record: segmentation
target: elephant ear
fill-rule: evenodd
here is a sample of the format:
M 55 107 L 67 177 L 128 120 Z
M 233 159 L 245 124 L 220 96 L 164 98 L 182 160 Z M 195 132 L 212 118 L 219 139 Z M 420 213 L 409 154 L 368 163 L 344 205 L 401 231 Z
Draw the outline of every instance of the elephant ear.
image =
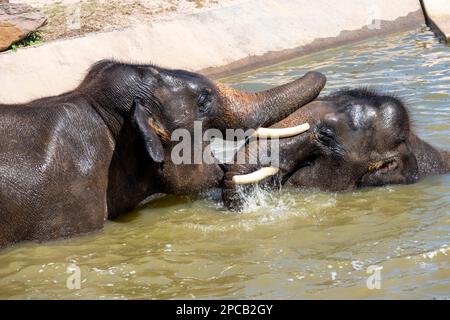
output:
M 144 144 L 146 150 L 148 154 L 152 160 L 158 163 L 164 163 L 164 151 L 162 143 L 156 131 L 150 124 L 153 120 L 144 107 L 141 99 L 135 97 L 131 110 L 131 121 L 134 128 L 138 133 Z

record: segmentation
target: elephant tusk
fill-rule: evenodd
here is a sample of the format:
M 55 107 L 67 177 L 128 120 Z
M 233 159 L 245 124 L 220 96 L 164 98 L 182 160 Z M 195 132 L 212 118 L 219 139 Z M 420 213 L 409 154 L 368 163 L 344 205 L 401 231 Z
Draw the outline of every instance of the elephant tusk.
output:
M 233 176 L 232 180 L 234 184 L 246 184 L 255 183 L 260 181 L 268 177 L 276 174 L 279 170 L 279 168 L 275 167 L 264 167 L 260 169 L 249 174 L 243 175 L 237 175 Z
M 284 138 L 294 136 L 302 133 L 310 129 L 310 125 L 307 123 L 305 123 L 300 125 L 292 127 L 284 128 L 259 128 L 255 131 L 254 136 L 261 138 Z

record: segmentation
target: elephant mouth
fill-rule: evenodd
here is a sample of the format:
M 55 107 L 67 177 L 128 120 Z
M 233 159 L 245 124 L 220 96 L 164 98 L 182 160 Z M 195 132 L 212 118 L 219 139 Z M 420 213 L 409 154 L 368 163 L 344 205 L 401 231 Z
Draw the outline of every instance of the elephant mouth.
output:
M 314 150 L 312 141 L 315 129 L 310 129 L 310 124 L 305 121 L 296 121 L 296 123 L 291 123 L 290 127 L 286 126 L 275 128 L 267 133 L 267 129 L 259 130 L 260 136 L 266 138 L 272 136 L 280 137 L 278 141 L 279 145 L 278 161 L 272 162 L 267 162 L 263 159 L 259 159 L 254 165 L 248 163 L 240 164 L 236 161 L 229 166 L 225 165 L 223 169 L 224 175 L 221 186 L 222 190 L 222 199 L 225 205 L 231 210 L 240 210 L 243 203 L 242 191 L 247 190 L 246 186 L 256 185 L 260 183 L 271 183 L 274 179 L 282 184 L 286 183 L 290 178 L 294 174 L 304 166 L 312 165 Z M 248 142 L 248 148 L 241 148 L 235 160 L 238 160 L 240 156 L 245 156 L 246 162 L 259 150 L 261 139 Z M 298 125 L 299 122 L 303 124 Z
M 279 154 L 280 158 L 276 166 L 273 165 L 261 166 L 256 170 L 252 172 L 244 174 L 237 174 L 231 177 L 231 182 L 236 185 L 254 184 L 255 183 L 261 182 L 275 175 L 279 174 L 282 182 L 287 180 L 293 173 L 303 166 L 294 165 L 290 162 L 286 162 L 283 158 L 287 158 L 283 152 Z M 255 135 L 260 138 L 270 139 L 277 138 L 281 138 L 280 142 L 288 140 L 282 138 L 290 138 L 290 140 L 297 140 L 297 145 L 300 143 L 304 144 L 306 140 L 309 141 L 310 135 L 304 133 L 310 129 L 310 126 L 307 122 L 293 127 L 281 128 L 261 128 L 256 131 Z M 290 148 L 285 150 L 290 150 L 294 148 Z

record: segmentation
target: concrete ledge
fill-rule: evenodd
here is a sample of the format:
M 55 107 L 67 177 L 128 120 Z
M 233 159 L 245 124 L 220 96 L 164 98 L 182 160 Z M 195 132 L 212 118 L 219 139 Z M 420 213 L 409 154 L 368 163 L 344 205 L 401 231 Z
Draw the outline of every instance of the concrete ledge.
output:
M 126 61 L 157 64 L 167 67 L 201 71 L 210 75 L 217 76 L 260 66 L 302 54 L 381 34 L 413 28 L 424 22 L 419 2 L 415 0 L 398 0 L 393 5 L 392 0 L 343 0 L 339 1 L 323 0 L 312 1 L 308 0 L 244 0 L 230 6 L 211 10 L 171 20 L 165 20 L 120 31 L 92 34 L 85 37 L 51 42 L 38 46 L 0 55 L 0 103 L 18 103 L 41 97 L 63 93 L 74 88 L 81 80 L 92 63 L 105 58 L 114 58 Z
M 245 72 L 258 68 L 274 64 L 280 61 L 286 60 L 327 49 L 366 39 L 377 36 L 382 36 L 398 32 L 410 30 L 425 23 L 422 11 L 418 10 L 410 13 L 406 16 L 398 18 L 392 21 L 384 20 L 379 20 L 380 29 L 371 29 L 366 26 L 356 30 L 343 30 L 337 36 L 314 39 L 312 42 L 295 48 L 278 51 L 271 51 L 259 56 L 254 55 L 244 58 L 223 66 L 207 68 L 199 70 L 199 72 L 214 78 L 226 77 L 231 74 Z
M 439 38 L 445 42 L 450 43 L 450 0 L 421 0 L 422 7 L 425 14 L 426 22 Z

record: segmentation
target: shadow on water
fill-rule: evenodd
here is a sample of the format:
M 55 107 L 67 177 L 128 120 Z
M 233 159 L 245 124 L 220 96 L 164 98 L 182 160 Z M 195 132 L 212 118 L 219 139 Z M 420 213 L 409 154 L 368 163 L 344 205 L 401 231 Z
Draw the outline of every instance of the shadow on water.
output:
M 176 196 L 161 194 L 157 194 L 143 201 L 136 210 L 123 215 L 114 220 L 114 222 L 122 223 L 126 223 L 134 220 L 139 218 L 142 214 L 142 210 L 150 210 L 155 209 L 170 210 L 178 206 L 185 206 L 190 202 L 194 201 L 194 197 L 182 196 Z

